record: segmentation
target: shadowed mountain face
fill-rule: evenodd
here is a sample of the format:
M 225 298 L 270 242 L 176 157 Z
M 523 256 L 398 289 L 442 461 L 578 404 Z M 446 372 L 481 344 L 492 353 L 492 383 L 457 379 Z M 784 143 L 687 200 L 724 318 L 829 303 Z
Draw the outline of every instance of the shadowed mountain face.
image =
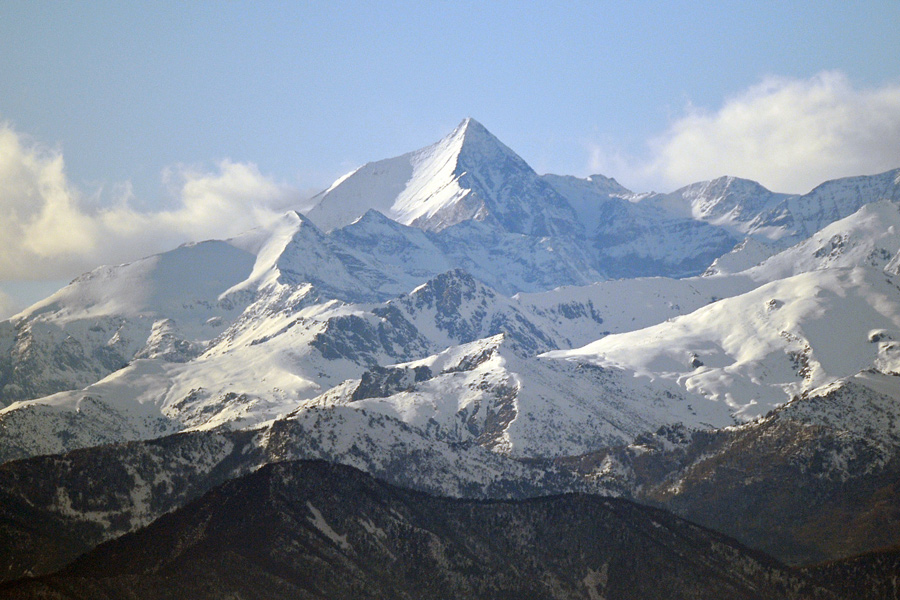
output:
M 852 598 L 856 600 L 896 600 L 900 595 L 900 546 L 888 549 L 864 554 L 840 561 L 829 562 L 804 569 L 804 572 L 826 584 L 844 598 Z
M 145 529 L 103 545 L 54 576 L 8 584 L 0 593 L 1 598 L 352 598 L 603 598 L 607 600 L 648 598 L 741 599 L 833 598 L 829 593 L 786 571 L 772 560 L 742 548 L 729 539 L 659 511 L 621 500 L 578 494 L 519 501 L 477 501 L 440 498 L 389 486 L 349 467 L 316 461 L 277 463 L 227 483 Z

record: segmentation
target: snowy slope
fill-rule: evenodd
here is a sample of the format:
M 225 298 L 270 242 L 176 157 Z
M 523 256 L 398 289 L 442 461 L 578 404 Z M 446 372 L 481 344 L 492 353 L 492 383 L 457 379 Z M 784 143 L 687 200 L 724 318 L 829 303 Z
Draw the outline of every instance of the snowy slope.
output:
M 392 286 L 390 275 L 377 270 L 382 263 L 375 263 L 376 274 L 361 278 L 356 261 L 342 245 L 333 242 L 304 217 L 292 211 L 273 224 L 227 241 L 212 241 L 185 246 L 129 264 L 98 269 L 77 279 L 54 295 L 0 325 L 0 403 L 37 398 L 54 392 L 81 388 L 95 382 L 137 358 L 159 358 L 182 363 L 203 353 L 210 342 L 225 332 L 235 320 L 250 318 L 244 310 L 261 302 L 273 311 L 279 302 L 298 302 L 301 297 L 307 305 L 334 298 L 359 301 L 384 299 L 426 278 L 407 276 Z M 381 282 L 377 287 L 369 287 L 373 280 Z
M 679 318 L 658 311 L 666 305 L 648 303 L 647 320 L 658 323 L 647 328 L 601 339 L 576 350 L 551 353 L 551 358 L 567 358 L 625 370 L 655 380 L 675 381 L 685 389 L 707 400 L 726 403 L 739 419 L 756 418 L 797 395 L 873 367 L 888 372 L 897 371 L 895 339 L 898 335 L 900 300 L 896 272 L 892 269 L 900 250 L 900 207 L 894 202 L 886 200 L 865 205 L 852 215 L 828 225 L 812 237 L 739 274 L 680 280 L 677 284 L 660 279 L 660 298 L 672 297 L 677 286 L 690 286 L 695 292 L 693 303 L 697 310 Z M 724 299 L 700 308 L 696 291 L 704 288 Z M 625 288 L 650 280 L 636 280 L 614 283 Z M 598 291 L 613 285 L 614 281 L 595 285 Z M 640 297 L 631 290 L 627 295 L 634 300 Z M 689 295 L 684 306 L 692 307 Z
M 0 405 L 19 399 L 33 398 L 65 389 L 80 388 L 121 367 L 140 352 L 150 355 L 159 351 L 159 336 L 166 334 L 171 345 L 181 342 L 182 360 L 196 354 L 196 344 L 213 338 L 243 309 L 241 296 L 220 299 L 220 295 L 249 274 L 255 257 L 226 242 L 212 241 L 183 247 L 125 265 L 99 268 L 77 279 L 54 295 L 0 324 Z
M 594 231 L 590 244 L 596 249 L 601 267 L 609 277 L 619 278 L 660 275 L 675 277 L 685 277 L 701 273 L 718 257 L 732 249 L 739 239 L 723 228 L 690 218 L 671 214 L 644 203 L 619 199 L 604 205 L 599 224 Z
M 477 278 L 504 294 L 511 295 L 521 291 L 536 292 L 555 288 L 561 285 L 584 285 L 606 278 L 599 269 L 594 252 L 584 240 L 578 238 L 533 236 L 500 231 L 488 223 L 477 221 L 465 221 L 441 231 L 434 239 L 455 266 L 470 272 Z
M 552 323 L 565 337 L 559 348 L 581 346 L 607 335 L 641 329 L 693 311 L 717 300 L 747 292 L 761 284 L 746 274 L 739 274 L 734 276 L 675 279 L 658 277 L 602 281 L 588 286 L 562 287 L 548 292 L 516 294 L 516 299 L 530 311 Z
M 441 353 L 419 360 L 366 372 L 361 379 L 347 381 L 303 406 L 350 406 L 384 414 L 428 432 L 434 438 L 454 442 L 473 442 L 498 452 L 518 457 L 549 457 L 577 455 L 604 447 L 629 443 L 637 434 L 675 422 L 698 428 L 719 427 L 735 423 L 726 406 L 714 405 L 702 409 L 673 383 L 650 382 L 623 375 L 621 371 L 601 369 L 580 364 L 524 357 L 513 350 L 502 334 L 447 349 Z
M 733 273 L 745 269 L 778 252 L 809 237 L 827 225 L 850 215 L 869 203 L 900 198 L 900 169 L 877 175 L 845 178 L 824 183 L 805 195 L 791 195 L 772 192 L 753 181 L 730 177 L 692 184 L 672 193 L 632 194 L 612 180 L 596 176 L 585 179 L 550 175 L 544 176 L 576 209 L 595 254 L 595 269 L 611 278 L 657 275 L 682 277 L 701 273 L 718 258 L 727 254 L 710 272 Z M 740 240 L 745 240 L 736 251 L 730 252 Z
M 206 303 L 215 302 L 221 293 L 247 276 L 254 256 L 224 241 L 210 241 L 185 245 L 174 250 L 120 266 L 102 267 L 80 277 L 55 294 L 15 316 L 11 320 L 33 319 L 39 316 L 53 314 L 57 322 L 64 323 L 73 318 L 86 318 L 115 314 L 124 316 L 165 315 L 174 318 L 193 314 Z
M 566 328 L 557 327 L 534 314 L 516 300 L 503 296 L 462 270 L 454 270 L 438 276 L 408 293 L 388 302 L 387 310 L 397 310 L 422 335 L 429 339 L 433 347 L 440 349 L 503 333 L 521 354 L 530 355 L 563 345 L 559 331 Z
M 900 381 L 896 373 L 888 374 L 868 369 L 852 376 L 814 390 L 807 395 L 788 404 L 779 411 L 776 418 L 793 420 L 808 425 L 825 427 L 855 441 L 864 441 L 868 446 L 878 448 L 879 460 L 871 461 L 860 468 L 850 470 L 847 457 L 835 456 L 829 475 L 837 479 L 846 480 L 885 465 L 890 458 L 900 450 Z
M 350 273 L 340 254 L 340 249 L 334 247 L 329 238 L 322 233 L 310 220 L 297 213 L 290 213 L 283 219 L 291 221 L 290 237 L 285 240 L 281 235 L 273 235 L 273 243 L 267 244 L 254 269 L 254 276 L 260 277 L 259 282 L 269 285 L 296 286 L 310 284 L 332 297 L 340 297 L 348 299 L 364 299 L 371 298 L 371 290 Z M 252 277 L 249 284 L 258 283 Z
M 642 199 L 643 204 L 652 205 L 718 226 L 726 227 L 737 234 L 746 235 L 754 233 L 776 240 L 788 233 L 785 229 L 778 227 L 776 223 L 765 222 L 760 215 L 768 215 L 769 219 L 779 214 L 779 208 L 791 195 L 772 192 L 754 181 L 733 177 L 721 177 L 710 181 L 694 183 L 669 194 L 658 194 Z
M 370 210 L 351 224 L 332 232 L 329 238 L 340 247 L 339 253 L 347 269 L 355 277 L 380 295 L 396 296 L 407 292 L 429 278 L 452 269 L 455 263 L 426 233 L 416 228 L 404 226 L 375 210 Z
M 290 285 L 277 282 L 265 286 L 254 301 L 223 331 L 186 360 L 173 360 L 166 322 L 157 322 L 151 337 L 157 352 L 134 358 L 129 365 L 84 388 L 14 404 L 0 414 L 3 444 L 30 454 L 47 452 L 104 442 L 152 437 L 168 430 L 248 427 L 292 411 L 299 403 L 374 366 L 402 362 L 429 355 L 450 346 L 507 331 L 520 352 L 531 353 L 558 347 L 557 326 L 548 324 L 462 272 L 452 270 L 385 304 L 352 305 L 330 299 L 310 284 Z M 56 436 L 60 429 L 78 430 L 78 435 Z
M 604 205 L 617 199 L 628 199 L 633 196 L 632 192 L 620 184 L 614 179 L 597 174 L 582 178 L 550 174 L 540 176 L 565 198 L 576 213 L 579 221 L 584 227 L 587 233 L 594 231 L 600 224 L 602 220 L 602 215 L 601 211 Z
M 886 270 L 900 251 L 900 204 L 886 199 L 865 205 L 853 214 L 828 225 L 804 241 L 785 251 L 764 260 L 757 266 L 748 269 L 745 273 L 758 280 L 770 281 L 800 273 L 827 268 L 865 266 Z
M 346 301 L 381 301 L 411 289 L 448 268 L 452 263 L 421 231 L 392 222 L 375 213 L 329 237 L 322 233 L 307 219 L 292 211 L 271 226 L 228 241 L 214 241 L 181 247 L 173 251 L 117 267 L 103 267 L 80 278 L 56 294 L 10 320 L 0 324 L 0 403 L 5 404 L 90 385 L 136 358 L 161 358 L 182 362 L 202 353 L 208 344 L 239 319 L 243 322 L 301 301 L 308 305 L 335 299 Z M 251 305 L 257 308 L 244 312 Z
M 891 341 L 900 336 L 900 283 L 877 268 L 859 267 L 817 270 L 775 281 L 745 294 L 722 300 L 684 316 L 638 331 L 607 337 L 576 350 L 550 353 L 549 358 L 578 361 L 626 371 L 653 380 L 676 382 L 686 391 L 710 403 L 725 403 L 738 419 L 754 419 L 799 394 L 872 367 L 891 371 L 897 369 L 898 347 Z
M 731 251 L 716 258 L 703 274 L 704 276 L 733 274 L 742 272 L 759 264 L 780 251 L 777 247 L 752 237 L 748 237 L 734 247 Z
M 884 199 L 900 201 L 900 168 L 880 174 L 843 178 L 822 183 L 807 194 L 796 198 L 787 198 L 783 204 L 787 213 L 791 216 L 798 240 L 810 236 L 830 223 L 854 213 L 865 204 Z
M 246 427 L 273 419 L 348 379 L 358 379 L 372 368 L 422 359 L 491 336 L 504 334 L 504 350 L 519 372 L 529 374 L 523 397 L 531 403 L 512 429 L 523 431 L 507 451 L 553 455 L 566 451 L 581 452 L 603 443 L 619 443 L 647 427 L 653 428 L 672 419 L 699 424 L 722 424 L 722 415 L 696 417 L 682 407 L 641 409 L 642 399 L 666 394 L 675 399 L 678 388 L 661 391 L 618 381 L 617 376 L 541 361 L 527 361 L 537 353 L 596 339 L 608 333 L 626 331 L 688 311 L 756 284 L 749 278 L 656 279 L 608 282 L 585 288 L 563 288 L 537 295 L 509 298 L 480 283 L 464 271 L 456 270 L 440 275 L 387 303 L 352 305 L 323 297 L 315 286 L 274 283 L 264 287 L 253 302 L 226 329 L 187 361 L 177 360 L 164 351 L 173 345 L 163 321 L 154 330 L 157 351 L 82 389 L 14 405 L 0 414 L 2 444 L 29 455 L 103 442 L 151 437 L 172 430 Z M 438 422 L 459 419 L 456 411 L 433 416 Z M 77 428 L 78 434 L 59 439 L 54 431 Z M 583 402 L 595 394 L 603 395 L 609 403 Z M 428 385 L 439 386 L 451 380 L 443 377 Z

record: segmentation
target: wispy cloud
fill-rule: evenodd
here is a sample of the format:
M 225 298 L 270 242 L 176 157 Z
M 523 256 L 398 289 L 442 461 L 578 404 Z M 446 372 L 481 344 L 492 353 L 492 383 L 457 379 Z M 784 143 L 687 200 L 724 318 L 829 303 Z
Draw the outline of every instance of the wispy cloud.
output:
M 825 180 L 839 177 L 880 172 L 900 166 L 900 85 L 888 85 L 871 89 L 857 89 L 841 72 L 823 72 L 809 79 L 769 78 L 726 101 L 722 107 L 713 111 L 690 106 L 657 138 L 650 142 L 650 158 L 643 160 L 616 158 L 616 154 L 599 146 L 592 151 L 592 169 L 620 166 L 623 180 L 675 187 L 724 175 L 733 175 L 756 180 L 776 191 L 803 193 Z
M 181 166 L 169 170 L 164 177 L 174 197 L 170 207 L 156 211 L 137 210 L 128 184 L 122 186 L 113 202 L 98 206 L 72 185 L 66 175 L 61 151 L 42 146 L 4 123 L 0 127 L 0 240 L 0 279 L 42 279 L 74 276 L 99 264 L 123 262 L 168 249 L 186 241 L 228 237 L 272 220 L 289 207 L 298 208 L 304 198 L 298 190 L 275 182 L 260 173 L 255 165 L 222 161 L 211 173 Z

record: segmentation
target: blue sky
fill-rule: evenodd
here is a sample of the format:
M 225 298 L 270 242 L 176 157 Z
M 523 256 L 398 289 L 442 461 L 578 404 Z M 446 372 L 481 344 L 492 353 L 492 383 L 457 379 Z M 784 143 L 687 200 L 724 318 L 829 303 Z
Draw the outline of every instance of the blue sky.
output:
M 804 192 L 824 179 L 887 170 L 900 164 L 900 2 L 426 2 L 6 2 L 0 4 L 0 197 L 0 237 L 0 316 L 94 265 L 130 260 L 190 239 L 231 235 L 302 199 L 358 164 L 407 152 L 438 140 L 466 116 L 475 117 L 539 171 L 584 176 L 598 171 L 637 191 L 669 191 L 691 182 L 727 174 L 753 178 L 776 191 Z

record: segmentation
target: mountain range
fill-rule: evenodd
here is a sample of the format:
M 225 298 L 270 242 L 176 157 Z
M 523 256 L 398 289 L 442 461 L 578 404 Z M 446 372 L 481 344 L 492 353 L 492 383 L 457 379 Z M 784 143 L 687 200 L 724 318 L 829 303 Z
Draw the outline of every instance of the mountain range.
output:
M 202 495 L 211 515 L 251 477 L 276 461 L 318 459 L 350 465 L 391 483 L 437 496 L 512 501 L 567 492 L 624 497 L 676 513 L 795 566 L 846 558 L 900 543 L 896 478 L 900 439 L 900 171 L 829 181 L 802 195 L 776 194 L 751 181 L 725 177 L 666 193 L 633 193 L 611 178 L 540 175 L 475 120 L 467 118 L 448 136 L 428 148 L 365 165 L 336 181 L 306 214 L 295 212 L 232 239 L 198 242 L 124 265 L 100 267 L 0 325 L 0 450 L 6 566 L 4 579 L 49 574 L 100 543 L 147 526 Z M 546 557 L 521 557 L 547 568 L 545 580 L 562 577 Z M 634 597 L 611 591 L 625 575 L 608 573 L 609 589 L 596 597 Z M 811 567 L 790 590 L 813 584 L 821 570 Z M 546 597 L 595 597 L 586 586 Z M 477 576 L 463 584 L 467 594 L 486 594 Z M 861 581 L 872 574 L 852 568 Z

